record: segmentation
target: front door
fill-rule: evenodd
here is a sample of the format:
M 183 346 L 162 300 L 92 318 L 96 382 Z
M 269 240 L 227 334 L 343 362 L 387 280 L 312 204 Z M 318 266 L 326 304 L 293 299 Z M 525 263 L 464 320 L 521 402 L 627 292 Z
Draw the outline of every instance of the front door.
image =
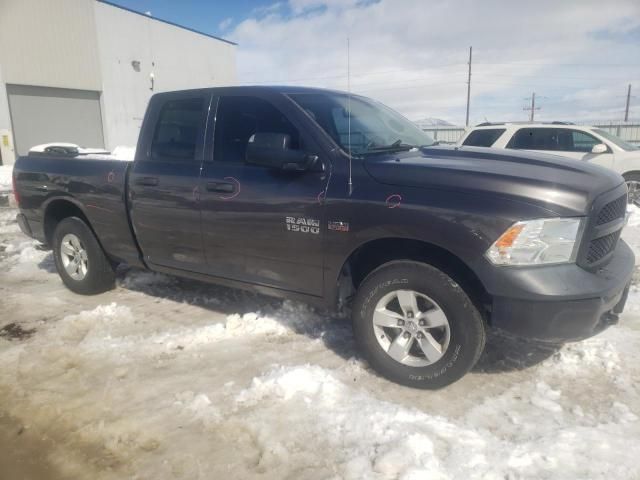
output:
M 139 152 L 130 174 L 129 185 L 132 224 L 146 263 L 182 269 L 195 270 L 201 269 L 205 262 L 200 229 L 200 212 L 197 200 L 197 191 L 203 154 L 203 140 L 210 98 L 208 94 L 196 94 L 187 97 L 176 94 L 175 98 L 170 95 L 163 96 L 168 100 L 150 104 L 149 120 L 154 127 L 148 152 Z
M 272 168 L 250 165 L 244 161 L 248 140 L 254 133 L 283 133 L 291 136 L 291 147 L 323 157 L 317 147 L 272 101 L 256 96 L 222 96 L 218 100 L 212 158 L 204 162 L 200 183 L 203 241 L 208 270 L 211 275 L 307 294 L 321 295 L 323 282 L 322 231 L 320 227 L 324 217 L 323 196 L 328 180 L 326 159 L 320 158 L 315 171 L 287 172 Z

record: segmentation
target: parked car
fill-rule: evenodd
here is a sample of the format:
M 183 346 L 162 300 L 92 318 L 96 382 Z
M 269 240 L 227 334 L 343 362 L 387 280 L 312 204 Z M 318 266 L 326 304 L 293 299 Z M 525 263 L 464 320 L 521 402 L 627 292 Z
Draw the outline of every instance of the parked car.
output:
M 439 388 L 460 378 L 474 366 L 484 348 L 486 329 L 496 328 L 543 341 L 558 342 L 589 337 L 615 322 L 625 303 L 634 264 L 634 253 L 619 237 L 625 223 L 627 188 L 621 176 L 602 167 L 538 153 L 432 146 L 432 139 L 405 118 L 371 99 L 339 92 L 297 87 L 229 87 L 156 94 L 151 99 L 142 126 L 134 161 L 125 162 L 84 154 L 81 159 L 57 151 L 19 157 L 14 169 L 14 187 L 20 210 L 17 218 L 23 232 L 51 246 L 61 281 L 78 294 L 97 294 L 114 287 L 114 267 L 119 263 L 300 300 L 325 307 L 351 307 L 355 340 L 370 365 L 389 379 L 412 387 Z
M 604 166 L 622 175 L 629 186 L 629 201 L 640 206 L 640 150 L 639 148 L 600 128 L 555 122 L 551 124 L 539 123 L 486 123 L 478 125 L 465 133 L 458 143 L 462 146 L 476 146 L 520 150 L 529 150 L 555 154 Z

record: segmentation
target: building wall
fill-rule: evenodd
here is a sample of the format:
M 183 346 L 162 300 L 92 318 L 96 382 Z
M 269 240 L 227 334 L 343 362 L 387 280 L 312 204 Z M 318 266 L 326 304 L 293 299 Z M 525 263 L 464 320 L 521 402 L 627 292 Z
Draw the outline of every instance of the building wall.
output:
M 97 43 L 94 31 L 95 26 L 93 7 L 94 2 L 85 0 L 57 0 L 53 1 L 33 0 L 0 0 L 0 62 L 3 72 L 4 83 L 56 87 L 98 91 L 101 89 L 101 78 L 97 52 Z
M 8 98 L 2 72 L 2 65 L 0 62 L 0 160 L 2 164 L 13 164 L 15 160 L 15 152 L 11 130 L 11 123 L 9 109 Z M 3 47 L 0 43 L 0 49 Z
M 2 137 L 7 136 L 13 148 L 13 138 L 6 84 L 30 85 L 101 91 L 101 77 L 97 52 L 97 42 L 94 32 L 94 2 L 87 0 L 0 0 L 0 132 Z M 3 163 L 12 163 L 13 155 L 10 148 L 2 148 Z
M 418 125 L 421 129 L 432 137 L 436 141 L 443 143 L 455 143 L 461 138 L 465 131 L 465 127 L 447 126 L 422 126 Z
M 102 102 L 106 147 L 112 149 L 118 145 L 135 145 L 148 100 L 153 93 L 171 90 L 226 85 L 236 83 L 235 48 L 232 44 L 165 23 L 106 4 L 95 2 L 95 20 L 100 66 L 102 74 Z M 139 62 L 137 71 L 132 62 Z M 151 73 L 154 83 L 151 91 Z
M 135 145 L 147 102 L 152 93 L 169 90 L 233 84 L 235 80 L 235 45 L 94 0 L 0 0 L 0 140 L 6 136 L 14 143 L 6 84 L 71 89 L 95 92 L 100 97 L 105 146 L 111 148 L 120 145 Z M 12 163 L 10 149 L 2 147 L 3 163 Z M 154 74 L 154 90 L 150 89 L 150 73 Z M 133 61 L 139 62 L 139 72 L 132 65 Z

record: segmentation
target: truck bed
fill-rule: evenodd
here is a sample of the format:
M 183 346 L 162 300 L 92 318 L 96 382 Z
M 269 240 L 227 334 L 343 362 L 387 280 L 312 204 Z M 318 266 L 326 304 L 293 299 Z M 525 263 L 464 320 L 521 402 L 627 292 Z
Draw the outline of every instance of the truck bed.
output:
M 19 167 L 13 172 L 20 189 L 21 207 L 31 226 L 34 237 L 48 244 L 51 238 L 52 231 L 43 222 L 47 209 L 56 208 L 55 202 L 68 200 L 78 207 L 88 219 L 105 251 L 113 259 L 135 265 L 140 265 L 139 252 L 131 230 L 127 208 L 127 177 L 131 162 L 113 159 L 107 155 L 96 154 L 73 157 L 43 154 L 31 155 L 20 158 Z

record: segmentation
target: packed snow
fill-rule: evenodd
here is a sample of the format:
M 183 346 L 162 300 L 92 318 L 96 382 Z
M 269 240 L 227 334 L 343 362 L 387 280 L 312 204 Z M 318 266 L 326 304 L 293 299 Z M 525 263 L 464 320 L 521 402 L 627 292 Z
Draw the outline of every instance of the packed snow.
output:
M 46 152 L 50 149 L 58 148 L 67 150 L 81 155 L 96 154 L 105 154 L 110 153 L 103 148 L 82 147 L 76 144 L 65 142 L 55 142 L 53 143 L 49 143 L 37 145 L 30 148 L 29 151 L 32 152 L 42 153 Z
M 637 479 L 640 430 L 640 290 L 635 283 L 620 324 L 591 339 L 557 348 L 496 335 L 491 336 L 486 352 L 474 371 L 449 388 L 434 392 L 406 389 L 380 378 L 356 356 L 349 322 L 308 306 L 129 268 L 119 268 L 116 290 L 94 297 L 77 296 L 66 290 L 56 274 L 51 254 L 15 229 L 15 209 L 0 209 L 0 441 L 0 461 L 9 472 L 22 472 L 7 453 L 20 438 L 21 449 L 31 449 L 31 461 L 45 464 L 48 478 L 104 478 L 205 479 L 209 478 L 414 479 Z M 640 210 L 633 208 L 624 236 L 640 256 Z
M 112 158 L 125 161 L 133 161 L 135 157 L 136 147 L 126 146 L 118 146 L 113 149 L 110 155 Z
M 0 165 L 0 192 L 11 190 L 12 186 L 12 179 L 13 165 Z

